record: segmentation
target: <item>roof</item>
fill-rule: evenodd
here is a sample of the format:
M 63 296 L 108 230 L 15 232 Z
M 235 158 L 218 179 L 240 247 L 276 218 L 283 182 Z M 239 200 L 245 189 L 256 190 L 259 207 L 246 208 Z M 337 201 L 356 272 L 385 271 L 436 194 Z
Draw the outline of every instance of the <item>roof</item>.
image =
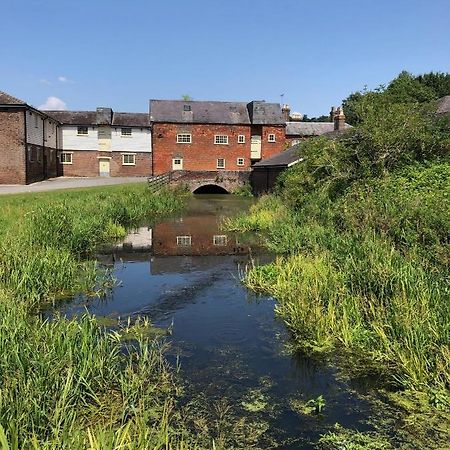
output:
M 64 124 L 73 125 L 94 125 L 98 124 L 98 120 L 97 111 L 43 111 L 48 115 L 58 120 Z M 144 113 L 113 112 L 111 126 L 122 126 L 149 127 L 149 114 Z
M 26 105 L 26 102 L 8 94 L 6 92 L 0 91 L 0 104 L 11 104 L 22 105 Z
M 333 122 L 286 122 L 286 135 L 297 136 L 317 136 L 321 135 L 335 131 Z M 345 129 L 351 128 L 351 125 L 345 124 Z
M 301 161 L 303 158 L 298 154 L 300 149 L 301 144 L 293 146 L 286 150 L 278 154 L 266 159 L 264 159 L 254 164 L 252 167 L 260 168 L 277 167 L 288 167 L 296 163 Z
M 173 100 L 150 100 L 150 121 L 155 122 L 184 123 L 209 123 L 240 124 L 251 124 L 250 119 L 246 103 L 240 102 L 193 101 Z M 190 112 L 185 110 L 190 108 Z
M 283 125 L 285 124 L 279 104 L 256 101 L 248 103 L 242 102 L 198 101 L 170 100 L 150 100 L 150 118 L 151 122 L 180 123 L 223 124 L 276 124 Z
M 438 106 L 437 110 L 438 114 L 441 114 L 450 116 L 450 95 L 448 95 L 441 98 L 437 101 L 437 106 Z

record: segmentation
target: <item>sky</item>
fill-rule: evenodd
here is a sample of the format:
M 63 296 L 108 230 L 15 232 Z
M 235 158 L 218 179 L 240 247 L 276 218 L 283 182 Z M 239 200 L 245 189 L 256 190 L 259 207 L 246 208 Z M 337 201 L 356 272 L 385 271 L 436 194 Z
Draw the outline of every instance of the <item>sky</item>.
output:
M 293 111 L 315 116 L 328 113 L 332 105 L 337 105 L 352 92 L 385 84 L 404 69 L 416 74 L 432 71 L 450 72 L 450 0 L 164 0 L 0 0 L 0 89 L 24 100 L 33 106 L 54 109 L 89 110 L 101 106 L 112 107 L 115 111 L 146 112 L 149 99 L 180 99 L 183 94 L 197 100 L 247 101 L 258 100 L 289 104 Z

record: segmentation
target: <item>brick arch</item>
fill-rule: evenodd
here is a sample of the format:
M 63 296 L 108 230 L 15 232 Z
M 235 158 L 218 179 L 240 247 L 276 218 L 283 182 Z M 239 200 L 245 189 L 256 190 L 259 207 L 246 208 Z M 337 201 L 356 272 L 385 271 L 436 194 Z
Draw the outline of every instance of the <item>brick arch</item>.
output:
M 193 186 L 191 186 L 191 192 L 195 194 L 209 193 L 214 194 L 227 194 L 231 193 L 227 190 L 227 188 L 220 184 L 207 182 L 207 183 L 202 184 L 197 187 Z

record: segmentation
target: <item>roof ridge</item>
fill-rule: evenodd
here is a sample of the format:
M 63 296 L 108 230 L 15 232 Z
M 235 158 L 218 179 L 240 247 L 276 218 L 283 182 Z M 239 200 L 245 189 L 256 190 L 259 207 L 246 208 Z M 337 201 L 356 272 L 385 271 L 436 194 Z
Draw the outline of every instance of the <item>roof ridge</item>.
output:
M 8 98 L 12 99 L 13 103 L 20 104 L 27 104 L 26 102 L 16 97 L 12 96 L 13 95 L 6 93 L 8 92 L 2 91 L 0 89 L 0 96 L 4 95 L 5 96 Z

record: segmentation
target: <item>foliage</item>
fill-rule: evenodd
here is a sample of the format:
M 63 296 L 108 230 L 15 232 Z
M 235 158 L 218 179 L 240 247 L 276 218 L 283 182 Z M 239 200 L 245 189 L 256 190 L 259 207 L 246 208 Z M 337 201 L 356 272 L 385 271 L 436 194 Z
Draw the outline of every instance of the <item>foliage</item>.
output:
M 316 117 L 309 118 L 307 114 L 304 114 L 301 121 L 304 122 L 331 122 L 331 120 L 330 115 L 323 115 Z
M 252 188 L 250 184 L 248 183 L 246 183 L 246 184 L 237 188 L 233 191 L 233 194 L 242 197 L 253 197 Z

